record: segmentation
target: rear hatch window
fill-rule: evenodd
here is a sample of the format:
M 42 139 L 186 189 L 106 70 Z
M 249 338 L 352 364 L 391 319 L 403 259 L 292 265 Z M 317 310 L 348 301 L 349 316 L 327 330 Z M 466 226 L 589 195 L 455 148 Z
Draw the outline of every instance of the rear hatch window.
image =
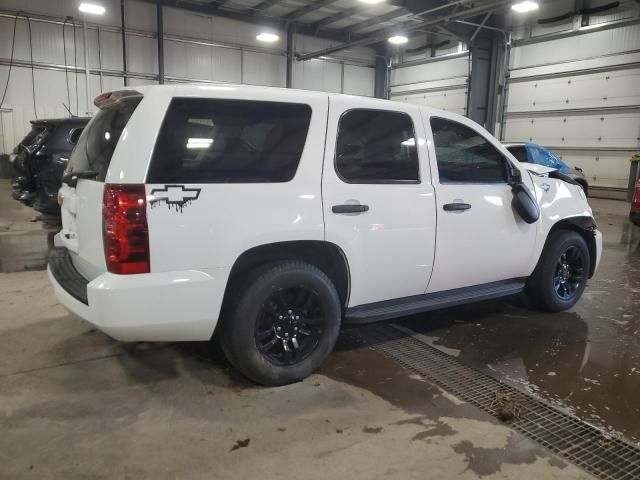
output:
M 153 156 L 147 179 L 147 183 L 241 183 L 288 182 L 294 177 L 304 148 L 311 116 L 311 108 L 304 104 L 235 100 L 189 98 L 174 98 L 163 122 Z
M 32 148 L 42 143 L 47 134 L 48 127 L 44 125 L 32 125 L 32 128 L 16 147 L 13 152 L 17 153 L 24 148 L 30 151 L 32 150 Z
M 70 159 L 66 173 L 76 173 L 89 171 L 96 172 L 95 180 L 104 181 L 114 151 L 123 130 L 142 98 L 141 94 L 122 98 L 100 109 L 87 125 L 79 139 Z

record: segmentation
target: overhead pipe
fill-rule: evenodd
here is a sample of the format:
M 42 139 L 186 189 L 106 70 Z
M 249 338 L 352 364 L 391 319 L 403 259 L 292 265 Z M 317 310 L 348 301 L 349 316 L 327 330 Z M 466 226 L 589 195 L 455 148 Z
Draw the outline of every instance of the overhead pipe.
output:
M 471 16 L 507 6 L 507 2 L 502 0 L 497 2 L 495 1 L 480 7 L 475 7 L 461 12 L 453 13 L 440 17 L 403 29 L 403 33 L 408 33 L 422 29 L 428 26 Z M 298 56 L 297 59 L 301 61 L 309 60 L 320 56 L 324 56 L 353 47 L 364 46 L 379 42 L 386 39 L 391 31 L 386 30 L 375 32 L 373 36 L 358 40 L 341 44 L 318 51 Z

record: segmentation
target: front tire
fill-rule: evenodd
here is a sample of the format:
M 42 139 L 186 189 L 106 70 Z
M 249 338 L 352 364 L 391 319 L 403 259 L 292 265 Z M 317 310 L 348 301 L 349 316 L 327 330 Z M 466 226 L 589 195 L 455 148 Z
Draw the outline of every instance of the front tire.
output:
M 340 299 L 332 282 L 322 271 L 311 265 L 300 261 L 286 261 L 267 265 L 253 272 L 242 286 L 231 297 L 231 305 L 226 309 L 228 313 L 223 325 L 221 344 L 227 358 L 239 371 L 255 382 L 269 386 L 283 385 L 303 380 L 318 368 L 334 348 L 339 333 L 342 313 Z
M 549 311 L 564 311 L 575 305 L 582 295 L 586 286 L 591 261 L 588 247 L 584 239 L 577 233 L 573 231 L 559 230 L 550 235 L 537 266 L 533 273 L 526 282 L 525 293 L 530 303 L 535 307 Z

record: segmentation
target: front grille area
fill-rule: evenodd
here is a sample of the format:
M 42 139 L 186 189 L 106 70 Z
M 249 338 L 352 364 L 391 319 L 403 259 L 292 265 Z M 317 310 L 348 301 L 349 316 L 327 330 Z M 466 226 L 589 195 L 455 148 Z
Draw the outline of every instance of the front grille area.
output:
M 640 448 L 618 437 L 607 435 L 592 425 L 530 394 L 521 391 L 479 370 L 466 364 L 415 338 L 393 324 L 377 324 L 348 330 L 347 334 L 362 345 L 369 347 L 392 359 L 404 367 L 493 416 L 499 417 L 496 393 L 501 392 L 519 405 L 523 413 L 508 423 L 510 427 L 592 474 L 603 479 L 629 480 L 640 478 Z

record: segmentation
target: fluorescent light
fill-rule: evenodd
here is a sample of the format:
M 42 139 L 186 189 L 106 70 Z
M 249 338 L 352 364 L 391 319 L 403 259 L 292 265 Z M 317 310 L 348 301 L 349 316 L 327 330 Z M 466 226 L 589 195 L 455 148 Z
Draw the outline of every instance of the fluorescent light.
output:
M 534 1 L 526 0 L 512 5 L 513 10 L 519 13 L 527 13 L 533 11 L 538 10 L 539 4 Z
M 101 15 L 105 13 L 105 9 L 106 8 L 101 5 L 94 4 L 88 3 L 81 3 L 79 6 L 79 11 L 83 12 L 84 13 Z
M 405 44 L 408 42 L 408 38 L 406 36 L 402 35 L 396 35 L 389 38 L 388 41 L 393 44 L 398 45 Z
M 406 140 L 400 143 L 404 146 L 414 146 L 416 145 L 415 138 L 410 138 Z
M 187 147 L 189 149 L 208 149 L 213 142 L 213 138 L 188 138 Z
M 368 4 L 370 5 L 374 5 L 382 2 L 385 0 L 358 0 L 362 3 Z
M 278 41 L 280 37 L 277 34 L 265 32 L 263 32 L 256 36 L 256 38 L 258 41 L 270 43 Z

